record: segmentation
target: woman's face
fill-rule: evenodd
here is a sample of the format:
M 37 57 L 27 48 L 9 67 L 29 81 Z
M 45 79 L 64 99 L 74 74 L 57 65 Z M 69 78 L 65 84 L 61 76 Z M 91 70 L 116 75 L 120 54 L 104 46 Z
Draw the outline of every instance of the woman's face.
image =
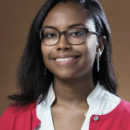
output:
M 92 74 L 92 70 L 95 58 L 96 50 L 96 46 L 98 45 L 97 36 L 93 34 L 88 33 L 86 38 L 84 42 L 80 45 L 71 45 L 71 44 L 67 42 L 64 35 L 61 36 L 59 41 L 56 45 L 52 46 L 46 46 L 45 44 L 41 43 L 41 49 L 43 57 L 44 62 L 47 68 L 53 73 L 55 77 L 62 79 L 71 79 L 89 75 L 90 74 Z M 92 31 L 96 32 L 95 25 L 93 19 L 90 19 L 88 15 L 85 11 L 85 9 L 78 4 L 76 3 L 68 2 L 66 3 L 59 3 L 52 9 L 50 11 L 46 17 L 43 23 L 42 28 L 46 27 L 47 26 L 51 26 L 56 28 L 60 31 L 64 31 L 71 28 L 86 28 Z M 81 24 L 76 26 L 75 24 Z M 67 60 L 65 62 L 64 58 L 65 59 Z

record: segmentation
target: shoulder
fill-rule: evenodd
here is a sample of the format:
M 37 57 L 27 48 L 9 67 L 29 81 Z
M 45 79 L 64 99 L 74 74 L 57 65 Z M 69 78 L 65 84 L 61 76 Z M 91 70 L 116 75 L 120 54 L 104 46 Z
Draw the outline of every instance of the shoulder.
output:
M 125 101 L 127 100 L 121 99 L 121 101 L 122 109 L 120 110 L 124 110 L 129 113 L 130 113 L 130 102 Z
M 116 111 L 117 109 L 116 113 L 117 111 L 117 114 L 121 115 L 119 116 L 123 118 L 124 117 L 125 118 L 129 118 L 130 120 L 130 103 L 126 101 L 123 99 L 121 99 L 121 101 L 119 105 L 118 104 Z
M 36 110 L 36 102 L 34 102 L 27 105 L 23 106 L 14 106 L 12 105 L 7 108 L 4 112 L 1 118 L 8 116 L 8 117 L 12 117 L 17 116 L 22 114 L 23 115 L 29 113 L 29 112 L 34 110 L 35 108 Z
M 34 102 L 32 103 L 27 105 L 23 107 L 17 106 L 12 106 L 12 105 L 5 110 L 0 119 L 0 129 L 4 130 L 8 129 L 11 130 L 15 130 L 19 125 L 23 125 L 20 123 L 22 122 L 23 124 L 23 120 L 25 125 L 25 123 L 28 123 L 26 122 L 30 123 L 32 119 L 33 118 L 31 117 L 36 118 L 36 102 Z M 24 119 L 25 120 L 26 120 L 25 122 Z

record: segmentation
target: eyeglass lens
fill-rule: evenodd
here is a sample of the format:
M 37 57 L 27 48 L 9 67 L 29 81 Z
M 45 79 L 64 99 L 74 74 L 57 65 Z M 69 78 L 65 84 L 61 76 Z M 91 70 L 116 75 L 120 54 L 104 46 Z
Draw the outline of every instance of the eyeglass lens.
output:
M 85 30 L 81 29 L 71 29 L 67 31 L 66 32 L 65 36 L 67 41 L 72 44 L 80 44 L 84 41 L 86 34 Z M 41 34 L 42 42 L 47 45 L 53 45 L 57 43 L 59 39 L 60 35 L 58 31 L 55 29 L 49 28 L 45 28 L 47 29 L 42 30 Z

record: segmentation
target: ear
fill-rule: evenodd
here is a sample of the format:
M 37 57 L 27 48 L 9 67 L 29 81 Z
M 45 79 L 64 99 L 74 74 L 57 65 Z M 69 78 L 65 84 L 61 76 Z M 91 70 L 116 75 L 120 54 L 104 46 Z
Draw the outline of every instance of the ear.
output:
M 98 37 L 98 44 L 96 48 L 96 52 L 99 52 L 100 54 L 100 58 L 103 52 L 106 41 L 106 37 L 104 36 L 100 36 L 102 37 Z

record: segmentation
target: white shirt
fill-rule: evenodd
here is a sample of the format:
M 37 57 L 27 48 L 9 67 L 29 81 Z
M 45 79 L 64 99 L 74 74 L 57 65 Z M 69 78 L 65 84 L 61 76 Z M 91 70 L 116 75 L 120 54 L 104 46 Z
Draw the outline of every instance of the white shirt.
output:
M 111 111 L 120 103 L 121 99 L 118 97 L 105 90 L 105 88 L 101 85 L 98 82 L 96 86 L 94 89 L 88 96 L 86 99 L 87 104 L 88 102 L 89 108 L 88 110 L 85 114 L 84 112 L 85 119 L 83 124 L 81 130 L 89 130 L 89 126 L 90 118 L 93 114 L 97 115 L 101 115 L 109 113 Z M 53 89 L 53 85 L 51 85 L 47 95 L 46 99 L 39 104 L 37 106 L 36 110 L 37 118 L 42 121 L 41 122 L 40 128 L 37 129 L 39 130 L 54 130 L 54 126 L 52 118 L 51 110 L 51 106 L 55 99 L 55 95 Z

